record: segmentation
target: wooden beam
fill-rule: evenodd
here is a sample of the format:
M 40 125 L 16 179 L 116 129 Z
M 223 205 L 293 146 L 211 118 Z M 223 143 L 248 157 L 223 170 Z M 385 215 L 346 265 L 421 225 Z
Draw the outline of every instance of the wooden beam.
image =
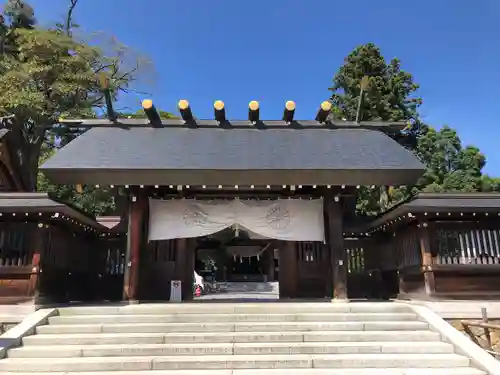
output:
M 160 195 L 166 198 L 179 198 L 181 197 L 185 198 L 208 199 L 233 199 L 237 197 L 243 199 L 286 199 L 291 197 L 291 192 L 267 192 L 263 191 L 249 192 L 241 191 L 243 192 L 234 192 L 230 191 L 222 192 L 210 192 L 183 190 L 182 196 L 178 192 Z M 292 196 L 297 198 L 309 199 L 320 198 L 320 194 L 306 194 L 308 193 L 301 194 L 299 193 Z
M 316 121 L 320 122 L 321 123 L 325 123 L 330 113 L 332 108 L 332 104 L 328 101 L 323 101 L 320 106 L 320 108 L 316 116 Z
M 356 129 L 377 130 L 389 133 L 395 133 L 405 128 L 406 124 L 402 122 L 393 122 L 369 121 L 357 123 L 350 121 L 335 120 L 331 122 L 323 123 L 313 120 L 293 120 L 294 126 L 300 129 Z M 59 119 L 58 123 L 71 128 L 114 127 L 121 127 L 125 128 L 144 127 L 151 126 L 150 121 L 146 118 L 118 118 L 113 122 L 108 119 Z M 289 126 L 288 122 L 281 120 L 261 120 L 262 124 L 267 128 L 283 129 Z M 249 120 L 226 120 L 227 124 L 238 129 L 254 128 L 254 124 Z M 182 119 L 161 119 L 163 127 L 186 127 L 186 122 Z M 218 121 L 214 119 L 201 119 L 197 121 L 197 126 L 201 128 L 218 128 L 220 125 Z M 53 125 L 47 127 L 48 129 L 53 128 Z
M 194 121 L 194 117 L 191 110 L 189 103 L 187 100 L 180 100 L 178 103 L 178 107 L 181 114 L 182 119 L 186 122 L 190 122 Z
M 249 113 L 248 117 L 249 121 L 253 123 L 257 123 L 259 120 L 259 110 L 260 106 L 258 102 L 256 101 L 251 101 L 249 104 Z
M 295 102 L 291 101 L 287 101 L 285 105 L 285 108 L 283 116 L 283 121 L 286 121 L 287 123 L 291 123 L 293 120 L 295 112 L 296 106 Z
M 163 127 L 163 125 L 159 114 L 157 110 L 153 104 L 152 100 L 148 99 L 142 101 L 142 106 L 145 113 L 151 125 L 155 128 L 159 128 Z
M 216 120 L 220 123 L 222 123 L 226 122 L 226 119 L 225 106 L 223 101 L 222 101 L 219 100 L 214 103 L 214 116 Z

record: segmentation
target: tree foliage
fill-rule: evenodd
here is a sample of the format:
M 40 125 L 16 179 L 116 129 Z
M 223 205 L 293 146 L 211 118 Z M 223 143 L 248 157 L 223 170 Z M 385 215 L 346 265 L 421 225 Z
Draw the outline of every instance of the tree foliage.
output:
M 473 192 L 482 190 L 482 175 L 481 170 L 485 166 L 486 161 L 484 156 L 477 147 L 471 146 L 463 146 L 461 141 L 456 131 L 447 126 L 437 130 L 430 127 L 419 139 L 417 152 L 420 157 L 427 167 L 424 175 L 418 183 L 418 188 L 423 191 L 430 192 Z
M 81 190 L 75 186 L 71 185 L 54 185 L 42 172 L 38 172 L 37 187 L 37 191 L 50 192 L 57 200 L 68 203 L 77 208 L 92 215 L 98 216 L 111 215 L 116 213 L 116 204 L 119 199 L 115 191 L 105 187 L 96 188 L 92 186 L 86 185 L 82 186 Z M 41 154 L 42 155 L 39 161 L 40 165 L 53 155 L 57 150 L 52 147 L 44 147 Z
M 119 114 L 119 117 L 128 118 L 137 118 L 142 119 L 140 118 L 145 118 L 145 115 L 143 110 L 138 110 L 137 112 L 131 113 L 124 112 Z M 179 117 L 177 116 L 176 116 L 170 112 L 164 111 L 166 110 L 160 110 L 159 108 L 158 113 L 160 117 L 160 118 L 165 120 L 170 119 L 175 119 Z
M 331 99 L 335 110 L 335 115 L 352 121 L 356 118 L 361 79 L 365 76 L 370 77 L 369 85 L 365 91 L 364 99 L 362 105 L 362 120 L 402 121 L 400 120 L 414 121 L 418 119 L 417 107 L 422 103 L 422 99 L 418 97 L 413 97 L 419 86 L 415 83 L 411 74 L 402 70 L 400 61 L 394 58 L 387 64 L 379 49 L 372 43 L 356 47 L 346 58 L 344 64 L 339 70 L 333 80 L 334 84 L 330 89 L 332 93 Z
M 500 178 L 497 178 L 491 177 L 487 175 L 483 175 L 481 181 L 481 186 L 482 186 L 481 190 L 485 192 L 500 192 Z
M 66 21 L 51 28 L 35 27 L 36 22 L 33 8 L 24 0 L 9 0 L 0 19 L 0 116 L 8 116 L 8 120 L 2 121 L 2 125 L 11 131 L 10 139 L 13 147 L 17 152 L 13 163 L 26 192 L 38 189 L 45 191 L 51 190 L 61 198 L 74 203 L 90 211 L 107 212 L 113 209 L 113 200 L 109 192 L 86 188 L 83 193 L 75 193 L 75 187 L 51 185 L 38 171 L 39 163 L 56 149 L 71 140 L 79 133 L 57 124 L 60 117 L 95 117 L 105 104 L 97 78 L 97 74 L 104 74 L 109 81 L 111 94 L 115 99 L 120 92 L 127 92 L 140 74 L 142 59 L 131 57 L 126 48 L 115 43 L 113 51 L 103 49 L 75 37 L 71 31 L 73 26 L 72 13 L 79 0 L 71 0 Z
M 331 116 L 351 120 L 355 120 L 360 93 L 360 83 L 363 76 L 368 75 L 370 79 L 362 104 L 362 120 L 407 121 L 412 125 L 410 131 L 417 141 L 409 144 L 411 149 L 427 167 L 424 175 L 414 186 L 386 187 L 375 190 L 365 187 L 361 188 L 358 197 L 357 208 L 360 213 L 375 214 L 421 191 L 430 192 L 455 192 L 500 191 L 500 180 L 482 175 L 482 170 L 487 160 L 477 147 L 463 145 L 456 131 L 446 125 L 439 130 L 422 123 L 417 109 L 422 103 L 422 99 L 416 95 L 419 86 L 415 83 L 412 75 L 401 68 L 401 62 L 395 58 L 386 63 L 379 48 L 370 42 L 354 49 L 346 58 L 344 64 L 334 76 L 331 99 L 334 109 Z

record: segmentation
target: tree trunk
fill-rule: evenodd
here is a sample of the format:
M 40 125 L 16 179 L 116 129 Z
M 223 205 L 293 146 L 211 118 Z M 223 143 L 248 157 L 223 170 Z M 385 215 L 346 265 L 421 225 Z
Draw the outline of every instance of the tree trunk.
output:
M 18 180 L 22 182 L 23 191 L 36 191 L 36 187 L 38 171 L 38 163 L 46 130 L 43 124 L 38 125 L 31 137 L 26 135 L 24 129 L 24 119 L 11 117 L 2 121 L 1 127 L 9 129 L 8 140 L 13 170 L 10 172 L 17 175 Z
M 33 192 L 37 190 L 37 183 L 39 167 L 39 160 L 41 148 L 41 144 L 37 145 L 32 145 L 31 149 L 31 153 L 28 167 L 27 176 L 29 183 L 28 187 L 29 191 L 33 191 Z

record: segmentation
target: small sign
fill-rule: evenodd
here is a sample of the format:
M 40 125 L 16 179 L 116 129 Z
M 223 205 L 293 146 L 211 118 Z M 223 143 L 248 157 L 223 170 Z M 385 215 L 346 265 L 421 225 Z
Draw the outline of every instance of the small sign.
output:
M 171 282 L 170 301 L 171 302 L 181 302 L 182 300 L 182 282 L 179 280 L 172 280 Z

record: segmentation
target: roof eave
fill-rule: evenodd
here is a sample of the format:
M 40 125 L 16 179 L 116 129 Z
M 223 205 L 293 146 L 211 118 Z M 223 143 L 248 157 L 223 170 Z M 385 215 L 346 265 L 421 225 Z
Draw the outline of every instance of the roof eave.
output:
M 376 228 L 398 218 L 408 214 L 443 213 L 496 213 L 500 212 L 500 193 L 420 193 L 411 201 L 400 205 L 382 214 L 371 222 L 363 231 Z M 488 202 L 497 202 L 486 206 L 481 206 L 469 207 L 458 204 L 456 202 L 464 199 L 471 200 L 488 200 Z M 450 205 L 450 201 L 454 201 L 454 205 Z M 424 200 L 429 202 L 423 204 Z
M 54 200 L 46 193 L 39 193 L 25 192 L 17 193 L 0 193 L 0 211 L 2 213 L 45 213 L 54 214 L 59 213 L 96 230 L 103 233 L 110 232 L 108 228 L 102 225 L 88 216 L 69 206 Z M 1 200 L 6 199 L 11 203 L 17 199 L 20 203 L 18 205 L 12 204 L 2 206 L 1 201 Z M 28 202 L 30 204 L 22 204 L 21 201 Z
M 363 186 L 372 185 L 405 185 L 414 183 L 424 174 L 424 168 L 395 168 L 362 170 L 362 169 L 320 170 L 313 169 L 275 170 L 167 170 L 90 168 L 86 169 L 65 168 L 59 169 L 48 167 L 42 167 L 42 171 L 55 183 L 100 185 L 104 186 L 115 185 L 199 185 L 310 185 L 341 185 L 354 186 L 359 185 Z

